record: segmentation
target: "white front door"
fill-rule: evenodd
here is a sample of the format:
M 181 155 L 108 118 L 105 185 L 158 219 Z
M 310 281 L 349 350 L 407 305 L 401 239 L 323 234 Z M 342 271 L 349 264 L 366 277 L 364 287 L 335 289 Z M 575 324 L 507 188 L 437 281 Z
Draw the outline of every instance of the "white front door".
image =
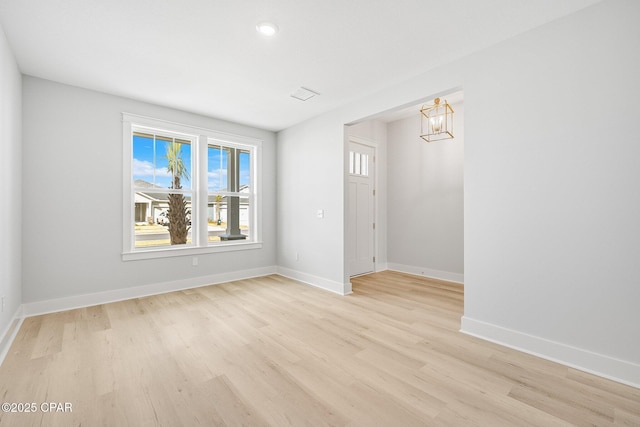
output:
M 374 176 L 375 171 L 374 162 L 375 149 L 371 146 L 350 141 L 349 146 L 349 212 L 348 243 L 347 248 L 350 277 L 375 271 L 374 248 L 375 223 L 374 212 L 375 181 Z

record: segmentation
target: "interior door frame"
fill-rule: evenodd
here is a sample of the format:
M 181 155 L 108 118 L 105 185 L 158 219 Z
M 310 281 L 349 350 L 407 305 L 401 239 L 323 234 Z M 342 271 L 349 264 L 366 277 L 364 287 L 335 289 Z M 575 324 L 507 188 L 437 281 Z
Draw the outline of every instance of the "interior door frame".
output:
M 373 273 L 377 272 L 379 263 L 378 246 L 379 239 L 378 232 L 380 228 L 377 222 L 379 208 L 378 199 L 379 201 L 378 192 L 379 183 L 378 170 L 378 143 L 372 139 L 356 136 L 349 135 L 347 138 L 347 160 L 348 158 L 348 154 L 351 148 L 351 143 L 367 146 L 373 150 L 373 156 L 371 166 L 374 175 L 373 180 L 374 193 L 372 218 L 376 226 L 373 230 L 373 255 L 375 259 L 373 266 Z M 347 166 L 345 176 L 347 183 L 349 179 L 349 171 Z M 345 239 L 350 239 L 350 231 L 349 229 L 345 235 Z M 347 203 L 348 209 L 351 209 L 351 204 L 349 199 L 347 196 L 348 204 Z M 349 270 L 346 276 L 350 277 L 354 277 Z M 349 268 L 348 264 L 346 267 Z

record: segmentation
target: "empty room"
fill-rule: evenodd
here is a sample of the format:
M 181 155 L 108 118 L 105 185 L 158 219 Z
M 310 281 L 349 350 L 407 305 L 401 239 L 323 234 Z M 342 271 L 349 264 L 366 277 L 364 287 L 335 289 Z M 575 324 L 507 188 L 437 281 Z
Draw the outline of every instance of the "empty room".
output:
M 635 122 L 640 115 L 640 2 L 634 0 L 286 1 L 0 0 L 0 285 L 0 426 L 196 426 L 387 426 L 640 425 L 640 140 Z

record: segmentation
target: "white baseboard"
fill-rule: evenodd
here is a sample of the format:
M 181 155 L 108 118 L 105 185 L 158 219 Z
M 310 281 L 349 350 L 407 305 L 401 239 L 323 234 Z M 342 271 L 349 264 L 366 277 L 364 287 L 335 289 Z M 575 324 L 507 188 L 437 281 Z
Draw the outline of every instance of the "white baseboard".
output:
M 390 270 L 425 277 L 463 284 L 464 282 L 464 274 L 455 273 L 437 270 L 421 267 L 412 266 L 394 263 L 387 263 L 387 269 Z
M 346 295 L 352 293 L 351 282 L 342 283 L 316 276 L 283 267 L 277 267 L 277 274 L 316 287 L 341 295 Z
M 199 277 L 140 286 L 61 298 L 49 300 L 23 303 L 23 313 L 25 317 L 85 307 L 153 295 L 233 281 L 275 274 L 277 269 L 274 265 L 269 267 L 259 268 Z
M 10 323 L 6 329 L 0 337 L 0 365 L 3 362 L 22 324 L 24 319 L 23 312 L 23 307 L 19 306 Z
M 561 343 L 552 341 L 542 338 L 463 316 L 461 327 L 461 332 L 545 359 L 622 383 L 640 389 L 640 365 L 631 362 L 618 359 Z

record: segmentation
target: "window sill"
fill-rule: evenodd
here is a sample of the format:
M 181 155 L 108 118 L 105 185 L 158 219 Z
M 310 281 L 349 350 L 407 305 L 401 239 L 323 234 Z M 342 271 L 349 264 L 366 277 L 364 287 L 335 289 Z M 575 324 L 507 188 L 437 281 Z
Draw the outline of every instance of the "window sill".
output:
M 200 247 L 167 248 L 157 249 L 138 250 L 131 252 L 126 252 L 122 253 L 122 261 L 129 261 L 164 258 L 172 257 L 200 255 L 210 253 L 214 253 L 240 251 L 258 249 L 262 249 L 262 242 L 253 242 L 249 243 L 227 243 L 223 245 Z

